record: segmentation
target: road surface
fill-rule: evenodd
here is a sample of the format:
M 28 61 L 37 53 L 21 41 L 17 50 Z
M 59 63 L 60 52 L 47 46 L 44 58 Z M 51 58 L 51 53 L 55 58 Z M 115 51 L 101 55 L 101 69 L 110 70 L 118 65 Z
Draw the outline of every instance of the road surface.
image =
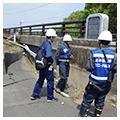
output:
M 65 98 L 58 94 L 59 93 L 54 92 L 55 97 L 58 98 L 58 102 L 54 103 L 47 103 L 47 94 L 46 83 L 44 83 L 44 85 L 40 95 L 41 97 L 42 98 L 32 101 L 31 102 L 30 97 L 35 84 L 38 78 L 38 77 L 34 70 L 30 68 L 31 64 L 30 61 L 24 56 L 19 60 L 9 66 L 7 74 L 3 75 L 3 117 L 77 117 L 79 111 L 80 105 L 72 101 L 68 98 Z M 104 108 L 102 116 L 116 117 L 117 116 L 117 112 L 116 109 L 111 107 L 107 104 L 106 104 L 105 108 Z

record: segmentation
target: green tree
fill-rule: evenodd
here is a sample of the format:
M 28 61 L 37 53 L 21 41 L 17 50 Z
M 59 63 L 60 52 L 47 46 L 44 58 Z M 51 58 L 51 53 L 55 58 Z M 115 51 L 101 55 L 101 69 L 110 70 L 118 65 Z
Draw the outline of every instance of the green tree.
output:
M 89 14 L 99 13 L 103 13 L 108 15 L 109 17 L 109 30 L 114 33 L 117 33 L 117 3 L 86 3 L 85 7 L 84 11 L 85 10 L 89 11 Z
M 89 16 L 88 15 L 96 13 L 100 13 L 107 14 L 109 17 L 109 31 L 111 31 L 113 33 L 117 33 L 117 3 L 86 3 L 85 6 L 84 11 L 77 11 L 70 14 L 71 15 L 66 18 L 64 18 L 64 21 L 69 21 L 76 20 L 85 19 Z M 80 26 L 76 24 L 77 25 L 75 25 L 75 24 L 71 26 Z M 70 26 L 72 25 L 68 25 L 66 26 Z

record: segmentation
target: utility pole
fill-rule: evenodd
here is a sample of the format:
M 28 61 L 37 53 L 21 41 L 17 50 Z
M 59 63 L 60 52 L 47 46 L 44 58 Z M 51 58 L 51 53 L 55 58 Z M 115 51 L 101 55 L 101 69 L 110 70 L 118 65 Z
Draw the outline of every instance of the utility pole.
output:
M 22 36 L 22 28 L 21 25 L 22 27 L 22 22 L 20 22 L 20 33 Z
M 22 26 L 22 22 L 20 22 L 20 28 Z

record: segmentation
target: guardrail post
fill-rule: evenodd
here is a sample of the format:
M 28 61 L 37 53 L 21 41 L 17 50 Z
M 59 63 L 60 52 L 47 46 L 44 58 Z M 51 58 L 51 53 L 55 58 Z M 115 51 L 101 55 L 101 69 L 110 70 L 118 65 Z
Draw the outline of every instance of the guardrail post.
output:
M 117 33 L 116 36 L 115 40 L 116 38 L 116 54 L 117 52 Z
M 10 34 L 11 29 L 9 29 L 8 34 Z
M 61 33 L 62 35 L 61 34 L 62 38 L 65 34 L 65 23 L 63 21 Z
M 42 36 L 45 36 L 45 26 L 43 24 L 42 29 Z
M 16 32 L 16 28 L 14 28 L 14 34 Z
M 30 26 L 29 29 L 29 35 L 32 35 L 31 28 Z
M 22 27 L 20 27 L 20 35 L 22 35 Z
M 77 38 L 84 38 L 84 34 L 85 34 L 84 30 L 85 26 L 85 22 L 84 21 L 81 23 L 80 30 L 80 36 Z

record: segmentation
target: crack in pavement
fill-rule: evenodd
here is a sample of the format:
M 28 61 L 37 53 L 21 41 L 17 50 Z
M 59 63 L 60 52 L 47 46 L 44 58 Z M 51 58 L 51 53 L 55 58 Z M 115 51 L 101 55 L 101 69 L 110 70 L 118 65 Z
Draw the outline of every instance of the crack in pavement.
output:
M 16 84 L 20 82 L 21 82 L 32 79 L 33 78 L 28 78 L 17 81 L 16 82 L 13 78 L 9 78 L 13 80 L 13 82 L 8 84 L 3 85 L 3 87 L 5 87 Z
M 47 101 L 36 101 L 34 102 L 22 103 L 21 103 L 14 105 L 4 105 L 4 108 L 12 108 L 20 106 L 29 105 L 35 104 L 38 103 L 47 103 Z

